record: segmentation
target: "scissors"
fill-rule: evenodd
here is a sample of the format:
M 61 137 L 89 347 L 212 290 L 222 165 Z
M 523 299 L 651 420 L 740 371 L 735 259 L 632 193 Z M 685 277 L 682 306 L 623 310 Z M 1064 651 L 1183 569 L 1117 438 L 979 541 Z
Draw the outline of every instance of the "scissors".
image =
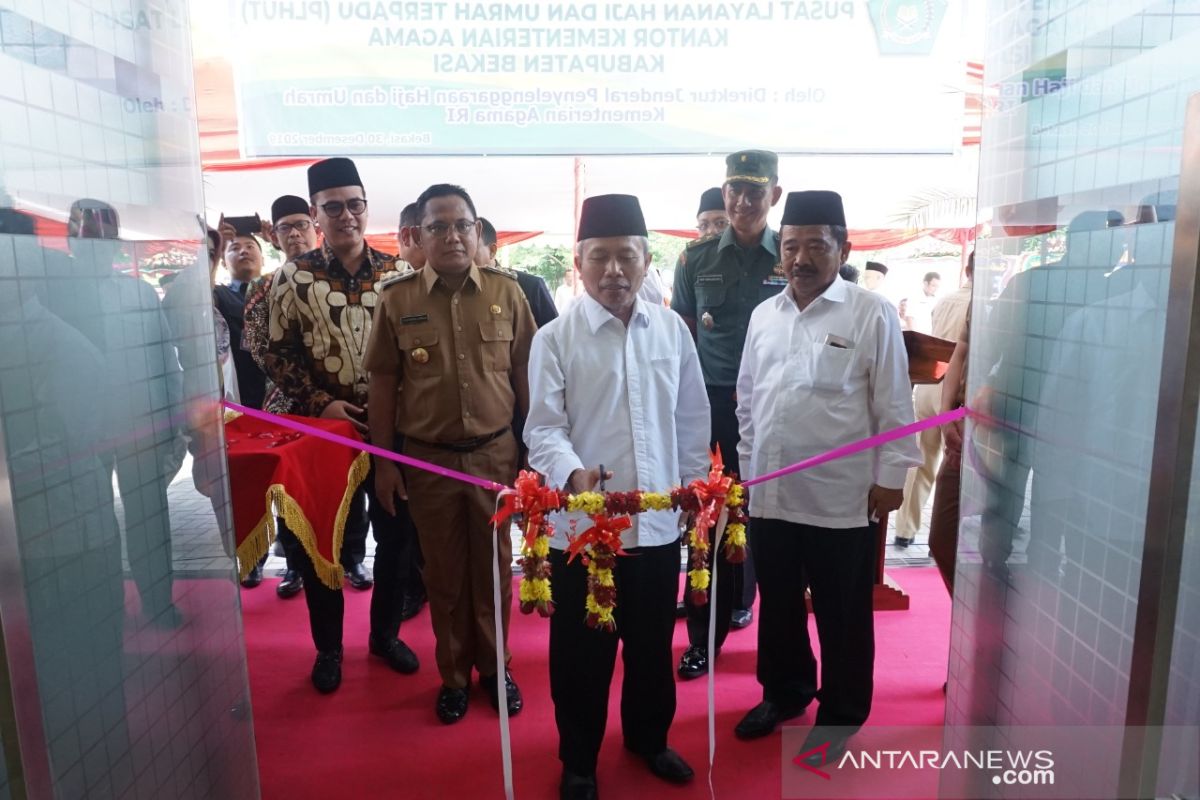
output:
M 606 482 L 605 478 L 606 472 L 603 464 L 601 463 L 599 466 L 599 492 L 603 494 L 606 490 Z

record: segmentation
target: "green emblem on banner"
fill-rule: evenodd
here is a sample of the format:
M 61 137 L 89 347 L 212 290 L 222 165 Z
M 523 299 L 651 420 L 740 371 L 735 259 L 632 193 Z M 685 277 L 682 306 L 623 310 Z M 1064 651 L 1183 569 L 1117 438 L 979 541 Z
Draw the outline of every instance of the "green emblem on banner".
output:
M 931 52 L 948 6 L 948 0 L 869 0 L 868 9 L 876 31 L 878 46 L 881 54 L 925 55 Z

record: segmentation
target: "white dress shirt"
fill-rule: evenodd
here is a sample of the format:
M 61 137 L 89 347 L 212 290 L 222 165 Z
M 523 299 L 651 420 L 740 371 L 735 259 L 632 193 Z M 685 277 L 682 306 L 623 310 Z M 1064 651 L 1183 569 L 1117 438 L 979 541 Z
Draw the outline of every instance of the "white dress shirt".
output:
M 837 279 L 802 312 L 787 290 L 759 305 L 751 316 L 737 383 L 741 473 L 746 480 L 914 421 L 906 352 L 896 312 L 883 296 Z M 914 436 L 751 488 L 751 515 L 828 528 L 856 528 L 868 524 L 867 499 L 871 484 L 898 489 L 904 487 L 907 469 L 922 462 Z
M 529 361 L 530 407 L 524 431 L 531 467 L 545 476 L 550 486 L 564 487 L 574 469 L 603 467 L 614 474 L 605 487 L 610 491 L 664 491 L 707 475 L 710 411 L 698 358 L 690 333 L 680 317 L 669 310 L 637 299 L 628 328 L 589 295 L 583 295 L 561 316 L 536 332 Z M 664 511 L 632 515 L 634 527 L 621 535 L 624 548 L 667 544 L 679 537 L 678 512 Z M 563 550 L 573 523 L 580 534 L 591 525 L 585 514 L 552 514 L 555 532 L 550 545 Z

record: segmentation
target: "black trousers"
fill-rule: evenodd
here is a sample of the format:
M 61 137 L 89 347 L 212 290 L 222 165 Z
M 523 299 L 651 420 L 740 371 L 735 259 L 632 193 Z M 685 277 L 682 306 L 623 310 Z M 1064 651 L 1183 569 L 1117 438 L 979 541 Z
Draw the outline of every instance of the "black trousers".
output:
M 361 489 L 354 495 L 347 523 L 349 530 L 350 520 L 368 518 L 376 540 L 373 587 L 370 611 L 371 634 L 384 642 L 398 636 L 408 565 L 416 535 L 406 502 L 395 498 L 397 515 L 389 515 L 376 498 L 374 490 L 375 467 L 373 463 Z M 343 591 L 330 589 L 319 581 L 311 558 L 302 549 L 298 567 L 304 579 L 304 589 L 313 641 L 318 651 L 335 650 L 342 646 L 344 606 Z M 343 555 L 342 564 L 347 563 Z
M 679 542 L 660 546 L 631 548 L 626 556 L 618 557 L 613 571 L 616 588 L 615 634 L 586 627 L 587 569 L 578 558 L 568 565 L 565 552 L 553 548 L 550 553 L 556 612 L 550 619 L 550 683 L 560 741 L 558 755 L 565 768 L 582 775 L 594 774 L 606 725 L 610 685 L 614 669 L 618 642 L 622 642 L 624 673 L 621 701 L 621 720 L 625 745 L 641 755 L 655 755 L 667 747 L 667 734 L 676 709 L 672 640 L 679 565 Z
M 745 562 L 731 565 L 724 556 L 723 548 L 716 553 L 715 564 L 718 585 L 716 609 L 718 614 L 715 643 L 717 648 L 721 648 L 729 632 L 732 609 L 751 609 L 755 596 L 755 577 L 753 561 L 748 546 Z M 736 415 L 736 401 L 733 387 L 711 387 L 707 388 L 711 411 L 711 447 L 715 449 L 719 446 L 724 463 L 729 471 L 738 471 L 737 445 L 740 440 Z M 697 605 L 693 603 L 685 583 L 684 600 L 687 611 L 687 625 L 690 644 L 698 646 L 706 646 L 711 604 Z M 688 556 L 690 564 L 691 553 L 689 548 Z
M 370 526 L 370 520 L 365 502 L 353 507 L 348 517 L 344 534 L 340 561 L 344 569 L 348 570 L 365 559 L 367 534 Z M 301 560 L 307 557 L 301 544 L 282 517 L 277 517 L 277 537 L 283 549 L 288 570 L 302 570 Z M 365 487 L 359 490 L 365 493 Z
M 756 517 L 747 532 L 758 557 L 759 607 L 757 676 L 765 699 L 782 704 L 805 704 L 817 696 L 820 702 L 816 725 L 859 728 L 868 718 L 872 702 L 874 657 L 873 600 L 876 537 L 874 526 L 837 530 Z M 810 589 L 821 652 L 821 682 L 817 692 L 817 668 L 808 633 L 805 588 Z

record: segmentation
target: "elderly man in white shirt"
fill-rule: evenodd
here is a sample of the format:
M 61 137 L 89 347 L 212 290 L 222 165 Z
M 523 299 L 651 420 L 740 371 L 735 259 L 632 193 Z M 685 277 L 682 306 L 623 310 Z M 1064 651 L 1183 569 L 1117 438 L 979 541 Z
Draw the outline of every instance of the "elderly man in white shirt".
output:
M 804 751 L 830 743 L 823 763 L 819 752 L 809 757 L 817 764 L 830 762 L 844 751 L 846 739 L 866 721 L 871 706 L 874 662 L 873 589 L 877 533 L 871 522 L 900 507 L 907 469 L 921 462 L 915 441 L 910 437 L 751 488 L 749 540 L 757 562 L 760 598 L 757 675 L 765 699 L 742 719 L 735 732 L 743 740 L 769 735 L 781 721 L 798 716 L 819 696 L 819 710 Z M 884 297 L 837 278 L 850 249 L 841 197 L 832 191 L 805 191 L 788 195 L 781 227 L 781 258 L 789 289 L 758 306 L 752 314 L 737 382 L 741 475 L 748 479 L 914 421 L 907 358 L 897 315 Z M 807 627 L 805 588 L 810 589 L 822 657 L 820 689 Z
M 596 489 L 603 463 L 609 491 L 664 491 L 707 474 L 709 407 L 698 357 L 688 329 L 677 315 L 638 296 L 651 261 L 644 220 L 636 197 L 604 194 L 584 201 L 575 260 L 586 292 L 564 315 L 538 331 L 532 345 L 529 369 L 531 404 L 524 435 L 531 465 L 552 484 L 576 493 Z M 581 533 L 591 524 L 582 514 L 556 514 L 550 555 L 557 612 L 550 620 L 550 677 L 563 766 L 561 798 L 596 797 L 596 764 L 606 724 L 609 691 L 619 639 L 623 644 L 622 731 L 626 748 L 644 758 L 655 776 L 680 784 L 693 778 L 693 770 L 666 742 L 676 706 L 671 646 L 680 568 L 678 514 L 666 511 L 641 513 L 621 536 L 624 552 L 613 569 L 616 588 L 616 633 L 586 627 L 587 568 L 578 559 L 568 564 L 566 534 L 574 523 Z

